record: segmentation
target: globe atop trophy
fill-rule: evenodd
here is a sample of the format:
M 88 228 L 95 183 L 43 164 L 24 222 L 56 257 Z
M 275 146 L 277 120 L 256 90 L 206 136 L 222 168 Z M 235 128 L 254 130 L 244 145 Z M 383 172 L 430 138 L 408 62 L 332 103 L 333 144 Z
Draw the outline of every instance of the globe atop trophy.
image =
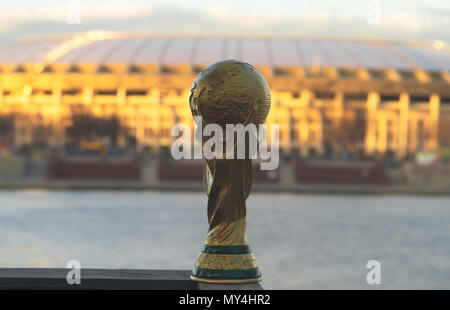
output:
M 246 236 L 247 212 L 246 201 L 250 193 L 252 185 L 252 165 L 248 149 L 250 135 L 245 138 L 245 143 L 247 147 L 244 158 L 224 156 L 205 160 L 203 184 L 208 197 L 207 211 L 209 227 L 207 235 L 200 253 L 194 264 L 191 277 L 195 281 L 215 283 L 252 283 L 261 281 L 261 272 Z M 227 124 L 258 125 L 263 124 L 268 114 L 271 102 L 269 86 L 262 74 L 249 64 L 235 60 L 224 60 L 210 65 L 201 72 L 193 83 L 189 100 L 191 110 L 194 118 L 201 117 L 203 127 L 209 124 L 217 124 L 222 127 L 224 133 Z M 236 144 L 232 145 L 236 152 Z M 230 137 L 224 137 L 224 141 Z

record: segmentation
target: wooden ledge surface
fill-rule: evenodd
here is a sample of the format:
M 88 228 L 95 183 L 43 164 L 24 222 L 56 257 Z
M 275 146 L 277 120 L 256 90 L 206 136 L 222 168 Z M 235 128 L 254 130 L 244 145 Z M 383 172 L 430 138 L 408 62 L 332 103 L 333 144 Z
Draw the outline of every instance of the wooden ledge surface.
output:
M 248 284 L 211 284 L 195 282 L 190 279 L 191 270 L 156 270 L 134 269 L 101 269 L 81 268 L 81 284 L 68 284 L 66 278 L 71 269 L 59 268 L 0 268 L 0 289 L 82 289 L 105 290 L 117 289 L 124 290 L 262 290 L 260 283 Z

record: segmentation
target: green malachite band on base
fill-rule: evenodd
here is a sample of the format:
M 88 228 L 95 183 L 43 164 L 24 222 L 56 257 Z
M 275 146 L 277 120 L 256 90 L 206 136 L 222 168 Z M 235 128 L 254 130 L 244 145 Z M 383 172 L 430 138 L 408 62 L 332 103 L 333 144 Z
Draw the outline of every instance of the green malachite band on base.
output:
M 235 246 L 222 246 L 204 244 L 201 251 L 202 253 L 217 254 L 248 254 L 252 253 L 249 245 Z
M 257 279 L 261 277 L 261 273 L 259 268 L 245 269 L 221 270 L 223 269 L 210 269 L 194 267 L 192 271 L 192 274 L 194 277 L 208 279 L 222 279 L 226 280 L 237 279 Z

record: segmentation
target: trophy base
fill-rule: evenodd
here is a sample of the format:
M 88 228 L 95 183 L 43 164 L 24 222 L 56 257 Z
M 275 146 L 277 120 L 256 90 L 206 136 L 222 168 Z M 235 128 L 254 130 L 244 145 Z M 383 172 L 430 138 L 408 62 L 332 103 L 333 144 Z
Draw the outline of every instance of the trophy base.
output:
M 251 279 L 221 279 L 203 278 L 199 278 L 192 275 L 191 276 L 191 280 L 198 282 L 208 283 L 223 284 L 240 284 L 257 283 L 262 281 L 262 277 Z
M 249 245 L 229 246 L 218 246 L 205 244 L 193 267 L 191 278 L 194 281 L 210 283 L 256 283 L 262 281 L 260 270 L 255 258 L 251 251 Z

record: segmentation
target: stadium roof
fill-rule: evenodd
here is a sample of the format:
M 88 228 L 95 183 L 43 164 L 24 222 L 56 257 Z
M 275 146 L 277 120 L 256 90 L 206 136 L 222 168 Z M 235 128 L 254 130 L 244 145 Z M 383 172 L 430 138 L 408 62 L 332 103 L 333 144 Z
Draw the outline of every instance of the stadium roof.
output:
M 92 63 L 103 64 L 118 63 L 122 64 L 193 65 L 203 66 L 218 60 L 233 58 L 248 62 L 256 66 L 264 66 L 281 67 L 286 66 L 354 68 L 408 70 L 421 69 L 427 71 L 450 71 L 450 52 L 440 51 L 422 46 L 352 40 L 281 38 L 200 37 L 140 36 L 93 35 L 88 33 L 69 37 L 57 37 L 20 42 L 0 48 L 0 64 L 11 64 L 15 65 L 41 63 L 62 63 L 75 64 Z

